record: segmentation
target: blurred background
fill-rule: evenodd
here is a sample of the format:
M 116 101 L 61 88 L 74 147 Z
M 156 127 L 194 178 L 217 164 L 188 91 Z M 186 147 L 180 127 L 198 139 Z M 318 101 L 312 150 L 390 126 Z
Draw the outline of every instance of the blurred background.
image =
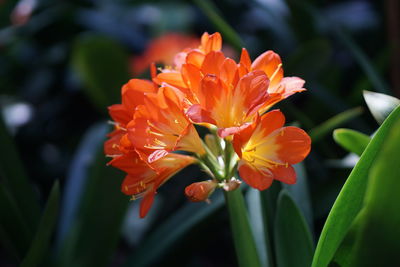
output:
M 119 191 L 124 174 L 106 165 L 107 160 L 103 154 L 102 145 L 111 127 L 108 123 L 107 106 L 120 102 L 120 87 L 132 77 L 149 78 L 148 63 L 155 60 L 162 64 L 162 52 L 183 44 L 191 44 L 205 32 L 222 32 L 225 53 L 237 59 L 241 47 L 246 47 L 253 59 L 266 50 L 275 50 L 282 58 L 285 76 L 297 76 L 306 80 L 306 92 L 293 96 L 279 104 L 289 122 L 307 130 L 313 139 L 313 149 L 305 163 L 297 166 L 300 184 L 292 192 L 313 232 L 314 241 L 317 240 L 331 206 L 357 158 L 356 154 L 348 154 L 333 142 L 331 131 L 338 127 L 348 127 L 370 135 L 379 126 L 366 107 L 363 97 L 363 89 L 400 97 L 400 54 L 399 4 L 397 0 L 376 1 L 358 0 L 354 1 L 236 0 L 207 1 L 203 0 L 183 1 L 98 0 L 94 1 L 0 0 L 0 104 L 1 108 L 0 205 L 0 266 L 16 266 L 30 254 L 30 262 L 44 266 L 236 266 L 236 262 L 227 215 L 221 196 L 215 193 L 210 205 L 203 203 L 188 203 L 183 194 L 186 185 L 206 178 L 195 166 L 188 167 L 159 190 L 154 207 L 145 219 L 138 218 L 138 202 L 133 202 Z M 257 217 L 257 199 L 250 189 L 246 195 L 251 215 Z M 163 36 L 166 41 L 156 44 L 152 40 Z M 43 238 L 37 238 L 37 229 L 44 231 Z M 41 218 L 44 206 L 48 212 Z

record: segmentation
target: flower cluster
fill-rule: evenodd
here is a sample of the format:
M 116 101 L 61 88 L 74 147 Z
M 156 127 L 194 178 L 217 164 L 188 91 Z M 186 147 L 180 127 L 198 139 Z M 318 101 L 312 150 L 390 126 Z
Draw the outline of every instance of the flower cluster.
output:
M 297 92 L 304 91 L 304 81 L 296 77 L 284 77 L 281 59 L 274 51 L 266 51 L 252 62 L 247 51 L 243 49 L 238 63 L 228 57 L 221 51 L 222 39 L 219 33 L 212 34 L 204 33 L 198 48 L 186 48 L 175 55 L 172 66 L 166 66 L 157 73 L 155 66 L 151 66 L 152 81 L 133 79 L 122 87 L 122 103 L 109 107 L 109 112 L 115 127 L 105 144 L 105 154 L 113 158 L 109 164 L 126 172 L 127 175 L 122 184 L 122 192 L 135 199 L 143 197 L 140 209 L 140 216 L 144 217 L 152 205 L 157 189 L 180 170 L 195 162 L 211 176 L 211 180 L 198 182 L 188 186 L 184 192 L 191 201 L 205 201 L 216 188 L 220 187 L 227 191 L 235 190 L 241 183 L 234 177 L 237 169 L 242 180 L 252 187 L 264 191 L 276 180 L 289 184 L 296 183 L 296 175 L 292 165 L 301 161 L 309 154 L 311 142 L 310 138 L 302 129 L 295 127 L 284 127 L 286 117 L 278 110 L 267 111 L 276 103 Z M 195 127 L 207 127 L 210 133 L 202 140 Z

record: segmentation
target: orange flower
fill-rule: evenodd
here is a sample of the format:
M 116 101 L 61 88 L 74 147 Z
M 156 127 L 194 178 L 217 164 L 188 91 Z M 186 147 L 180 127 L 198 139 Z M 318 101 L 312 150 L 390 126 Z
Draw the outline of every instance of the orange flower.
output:
M 218 184 L 216 181 L 212 180 L 208 180 L 208 181 L 197 182 L 190 185 L 185 188 L 185 194 L 191 202 L 199 202 L 208 200 L 208 198 L 214 191 Z
M 105 154 L 113 158 L 108 164 L 128 173 L 122 184 L 121 189 L 124 194 L 132 196 L 132 199 L 137 199 L 143 197 L 140 208 L 140 217 L 144 218 L 151 206 L 157 189 L 174 175 L 178 171 L 195 162 L 195 158 L 188 156 L 176 154 L 169 154 L 159 159 L 154 161 L 150 165 L 147 161 L 147 153 L 144 151 L 138 151 L 132 144 L 128 138 L 128 134 L 124 130 L 118 129 L 110 134 L 110 139 L 105 142 L 104 148 Z
M 123 86 L 121 92 L 122 100 L 122 104 L 116 104 L 109 107 L 109 113 L 112 118 L 118 127 L 123 127 L 124 129 L 131 119 L 132 120 L 133 116 L 136 106 L 143 104 L 143 94 L 146 93 L 156 92 L 157 87 L 151 81 L 136 79 L 132 79 Z
M 140 208 L 140 216 L 141 218 L 145 217 L 153 202 L 156 190 L 180 170 L 193 163 L 196 160 L 192 157 L 176 154 L 168 154 L 168 155 L 152 163 L 151 168 L 150 168 L 142 161 L 137 160 L 139 162 L 136 166 L 136 171 L 128 173 L 121 186 L 122 192 L 128 195 L 132 195 L 132 199 L 143 197 Z M 137 157 L 133 157 L 133 159 L 137 159 Z M 131 160 L 129 164 L 133 164 Z
M 130 133 L 129 128 L 133 121 L 136 115 L 141 114 L 141 110 L 147 104 L 152 107 L 149 111 L 152 112 L 157 111 L 159 121 L 155 124 L 162 128 L 161 124 L 167 122 L 171 127 L 171 116 L 177 116 L 173 119 L 185 123 L 184 127 L 180 125 L 170 129 L 174 130 L 184 128 L 179 134 L 181 134 L 181 140 L 185 140 L 184 135 L 192 130 L 189 126 L 188 120 L 184 115 L 176 106 L 173 92 L 168 91 L 168 97 L 163 98 L 164 94 L 164 90 L 160 90 L 157 94 L 157 89 L 152 82 L 143 80 L 133 79 L 122 87 L 122 104 L 112 105 L 109 109 L 110 114 L 115 122 L 115 130 L 109 134 L 109 138 L 104 145 L 104 150 L 106 155 L 113 158 L 108 164 L 124 171 L 128 174 L 122 184 L 122 192 L 128 195 L 132 195 L 132 199 L 143 197 L 140 210 L 140 216 L 144 217 L 150 208 L 152 203 L 157 189 L 177 172 L 196 160 L 192 157 L 175 154 L 159 153 L 146 147 L 135 147 L 133 142 L 129 138 Z M 165 117 L 165 109 L 172 110 L 176 113 L 169 113 L 169 117 Z M 151 162 L 147 159 L 149 154 L 152 155 Z M 175 143 L 184 143 L 183 141 L 179 142 L 175 137 Z M 191 134 L 198 138 L 197 132 Z M 157 110 L 156 105 L 161 105 Z M 141 139 L 133 138 L 136 141 Z M 151 102 L 157 100 L 161 102 Z M 177 115 L 180 111 L 180 117 Z
M 168 154 L 168 152 L 179 150 L 183 150 L 201 155 L 205 153 L 201 140 L 196 130 L 184 113 L 182 99 L 174 92 L 173 88 L 167 87 L 161 87 L 157 94 L 148 94 L 141 96 L 144 100 L 144 104 L 137 107 L 133 120 L 127 126 L 128 132 L 128 136 L 133 145 L 138 149 L 146 149 L 151 152 L 147 160 L 150 163 Z
M 156 62 L 162 63 L 169 66 L 174 65 L 179 65 L 182 60 L 182 55 L 183 57 L 186 55 L 180 53 L 181 51 L 185 51 L 189 49 L 198 47 L 199 42 L 196 38 L 177 33 L 170 33 L 162 36 L 151 41 L 147 48 L 141 56 L 133 58 L 132 63 L 132 70 L 134 75 L 138 75 L 142 73 L 149 67 L 151 63 Z
M 199 103 L 191 106 L 187 112 L 188 117 L 194 122 L 199 123 L 209 123 L 218 127 L 218 134 L 223 138 L 238 132 L 250 123 L 255 115 L 268 98 L 268 94 L 266 90 L 269 82 L 267 77 L 262 71 L 254 71 L 242 77 L 240 80 L 236 81 L 230 77 L 221 75 L 221 78 L 212 74 L 206 75 L 200 82 L 199 90 L 196 95 Z
M 200 68 L 207 54 L 213 51 L 220 51 L 222 46 L 222 40 L 221 36 L 218 32 L 210 35 L 207 32 L 202 35 L 201 40 L 200 46 L 196 49 L 187 49 L 178 54 L 180 60 L 175 65 L 175 69 L 167 68 L 163 69 L 161 73 L 158 74 L 156 78 L 152 79 L 158 84 L 167 83 L 173 86 L 183 88 L 187 87 L 183 80 L 182 75 L 180 71 L 183 64 L 189 63 L 199 68 Z
M 294 184 L 296 181 L 296 174 L 294 169 L 291 165 L 301 162 L 309 153 L 311 145 L 311 139 L 302 129 L 295 127 L 283 127 L 285 120 L 284 116 L 278 109 L 265 114 L 261 117 L 257 116 L 256 120 L 253 124 L 234 136 L 233 143 L 234 148 L 240 159 L 238 166 L 239 173 L 242 179 L 251 186 L 259 190 L 263 190 L 269 187 L 272 183 L 274 179 L 289 184 Z
M 154 80 L 157 84 L 167 83 L 178 88 L 187 95 L 189 102 L 193 104 L 197 104 L 196 94 L 198 93 L 200 82 L 202 78 L 209 74 L 228 77 L 234 81 L 242 77 L 255 70 L 263 71 L 267 76 L 270 81 L 267 91 L 269 96 L 258 112 L 262 114 L 278 102 L 290 96 L 295 93 L 304 91 L 303 86 L 305 82 L 301 78 L 295 77 L 284 77 L 281 59 L 279 55 L 272 51 L 267 51 L 262 54 L 252 63 L 247 50 L 243 48 L 239 64 L 237 64 L 231 59 L 225 57 L 219 48 L 222 41 L 219 34 L 217 39 L 214 42 L 218 44 L 212 49 L 200 51 L 195 49 L 187 53 L 186 60 L 182 65 L 180 71 L 176 70 L 166 70 L 158 75 Z M 202 39 L 209 40 L 203 35 Z
M 255 59 L 252 64 L 247 50 L 243 47 L 241 57 L 239 65 L 239 71 L 241 76 L 246 74 L 251 71 L 258 70 L 262 70 L 268 77 L 270 81 L 268 89 L 268 93 L 270 94 L 270 98 L 263 106 L 260 110 L 260 115 L 266 111 L 275 104 L 280 101 L 294 94 L 294 93 L 301 92 L 306 90 L 303 86 L 305 81 L 300 78 L 296 77 L 284 77 L 281 59 L 279 55 L 274 52 L 270 50 L 265 52 Z

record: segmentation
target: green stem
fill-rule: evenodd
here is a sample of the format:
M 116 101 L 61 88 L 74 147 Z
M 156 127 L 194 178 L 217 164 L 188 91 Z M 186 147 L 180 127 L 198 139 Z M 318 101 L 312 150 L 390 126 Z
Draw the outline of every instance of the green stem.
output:
M 238 261 L 240 267 L 257 267 L 261 265 L 258 253 L 256 247 L 252 231 L 250 225 L 248 217 L 247 211 L 242 193 L 240 189 L 227 192 L 224 192 L 225 198 L 229 211 L 230 221 L 236 253 Z
M 225 173 L 224 171 L 225 177 L 226 179 L 230 179 L 232 177 L 228 177 L 231 171 L 230 169 L 232 154 L 232 146 L 230 142 L 226 141 L 225 142 L 224 158 L 225 168 Z

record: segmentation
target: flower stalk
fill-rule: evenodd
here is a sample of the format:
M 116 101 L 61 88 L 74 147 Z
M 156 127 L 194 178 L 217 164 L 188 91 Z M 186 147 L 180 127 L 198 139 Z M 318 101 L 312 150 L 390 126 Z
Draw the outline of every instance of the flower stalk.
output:
M 234 243 L 239 266 L 242 267 L 252 266 L 257 267 L 261 265 L 254 238 L 250 225 L 247 211 L 242 193 L 240 189 L 235 190 L 231 191 L 224 191 L 225 200 L 228 208 L 231 228 L 233 235 L 233 239 Z

